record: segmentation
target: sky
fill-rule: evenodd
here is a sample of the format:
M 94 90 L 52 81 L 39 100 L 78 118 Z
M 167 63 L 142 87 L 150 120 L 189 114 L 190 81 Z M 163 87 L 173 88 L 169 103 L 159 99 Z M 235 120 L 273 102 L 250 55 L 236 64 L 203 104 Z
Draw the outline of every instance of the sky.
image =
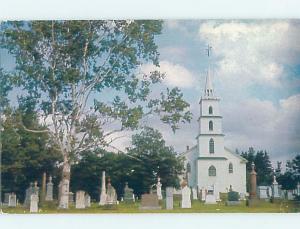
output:
M 208 44 L 212 47 L 211 63 L 214 71 L 213 82 L 215 92 L 221 99 L 220 105 L 223 118 L 223 131 L 225 135 L 225 146 L 231 149 L 247 150 L 251 146 L 258 150 L 267 150 L 271 157 L 271 161 L 292 159 L 300 150 L 300 24 L 299 20 L 170 20 L 164 22 L 163 34 L 157 38 L 160 54 L 160 70 L 167 73 L 164 82 L 168 87 L 177 86 L 182 89 L 185 99 L 190 103 L 193 119 L 191 123 L 183 126 L 175 135 L 158 124 L 157 127 L 163 132 L 168 144 L 172 145 L 180 152 L 184 150 L 187 145 L 192 146 L 196 144 L 196 136 L 198 132 L 199 100 L 203 92 L 208 60 L 205 50 Z
M 300 41 L 300 20 L 165 20 L 162 34 L 156 37 L 156 40 L 160 54 L 160 71 L 166 73 L 166 77 L 163 81 L 160 89 L 166 87 L 178 87 L 182 90 L 185 100 L 189 102 L 193 118 L 191 123 L 183 125 L 175 134 L 168 128 L 155 119 L 149 120 L 149 124 L 162 132 L 167 144 L 174 147 L 177 152 L 183 152 L 187 145 L 192 146 L 196 144 L 196 137 L 198 133 L 199 101 L 204 89 L 204 85 L 208 62 L 206 50 L 208 44 L 212 47 L 211 64 L 213 68 L 213 82 L 215 94 L 221 98 L 220 105 L 223 118 L 223 131 L 225 135 L 225 146 L 231 149 L 247 150 L 251 146 L 258 150 L 267 150 L 270 155 L 272 161 L 292 159 L 300 150 Z M 122 149 L 130 145 L 130 133 L 126 133 L 127 137 L 118 140 L 113 144 Z M 9 69 L 14 66 L 13 61 L 2 51 L 1 64 Z M 156 68 L 150 64 L 142 65 L 140 71 L 147 73 Z M 15 93 L 11 93 L 10 98 L 14 100 Z

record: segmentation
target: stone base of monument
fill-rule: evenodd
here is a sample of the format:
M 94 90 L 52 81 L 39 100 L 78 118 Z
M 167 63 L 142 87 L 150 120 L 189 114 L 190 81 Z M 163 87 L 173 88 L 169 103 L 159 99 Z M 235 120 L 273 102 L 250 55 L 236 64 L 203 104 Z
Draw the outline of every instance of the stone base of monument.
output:
M 161 209 L 161 206 L 159 204 L 158 198 L 156 194 L 144 194 L 142 195 L 141 204 L 139 208 L 141 210 L 154 210 Z
M 239 201 L 226 201 L 225 205 L 228 206 L 232 206 L 239 205 L 242 203 Z
M 260 205 L 260 200 L 256 198 L 252 199 L 247 200 L 247 204 L 246 205 L 250 207 L 256 207 Z
M 212 194 L 207 194 L 205 200 L 205 204 L 217 204 L 215 196 Z

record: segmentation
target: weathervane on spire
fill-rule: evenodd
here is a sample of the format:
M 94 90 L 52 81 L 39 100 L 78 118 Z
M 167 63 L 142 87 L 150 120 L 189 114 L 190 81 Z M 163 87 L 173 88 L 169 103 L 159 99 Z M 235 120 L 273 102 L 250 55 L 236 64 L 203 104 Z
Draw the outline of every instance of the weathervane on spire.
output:
M 208 58 L 211 54 L 212 46 L 211 47 L 208 43 L 208 45 L 206 49 Z

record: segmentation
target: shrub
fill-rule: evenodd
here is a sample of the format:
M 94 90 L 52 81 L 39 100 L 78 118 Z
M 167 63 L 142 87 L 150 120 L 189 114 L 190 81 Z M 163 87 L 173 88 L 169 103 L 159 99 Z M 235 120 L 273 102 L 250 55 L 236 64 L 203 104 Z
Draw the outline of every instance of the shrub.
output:
M 239 193 L 234 191 L 230 191 L 229 193 L 228 191 L 228 201 L 239 201 Z

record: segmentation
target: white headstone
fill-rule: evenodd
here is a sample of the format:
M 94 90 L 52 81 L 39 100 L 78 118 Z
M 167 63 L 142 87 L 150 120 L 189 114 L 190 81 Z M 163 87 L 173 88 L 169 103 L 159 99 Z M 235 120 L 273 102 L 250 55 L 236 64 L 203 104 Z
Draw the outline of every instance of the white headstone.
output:
M 197 190 L 196 188 L 192 188 L 192 190 L 193 200 L 197 200 L 198 199 Z
M 213 185 L 214 186 L 209 186 L 206 194 L 205 200 L 205 204 L 216 204 L 216 202 L 215 189 L 214 191 L 215 186 Z
M 294 199 L 293 192 L 292 190 L 287 190 L 287 199 L 289 200 L 293 200 Z
M 182 189 L 182 195 L 181 208 L 191 208 L 191 191 L 189 187 L 188 186 L 184 186 Z
M 207 194 L 205 200 L 205 204 L 216 204 L 216 199 L 214 194 Z
M 275 198 L 280 198 L 279 190 L 279 186 L 278 183 L 273 183 L 272 186 L 272 197 Z
M 173 209 L 173 194 L 174 188 L 172 187 L 166 187 L 166 209 L 170 210 Z
M 38 206 L 39 198 L 37 194 L 32 194 L 30 200 L 30 213 L 34 213 L 38 212 Z
M 89 194 L 86 194 L 85 197 L 85 207 L 91 207 L 91 198 Z
M 48 201 L 53 201 L 53 187 L 52 178 L 50 175 L 49 180 L 49 181 L 46 186 L 46 195 L 45 200 Z
M 105 175 L 105 171 L 103 171 L 102 174 L 102 184 L 101 189 L 100 200 L 99 205 L 104 206 L 106 203 L 106 184 Z
M 76 194 L 76 199 L 75 208 L 78 209 L 84 209 L 85 207 L 85 192 L 83 191 L 77 191 Z
M 300 183 L 297 183 L 297 195 L 300 195 Z
M 157 195 L 159 200 L 162 200 L 163 199 L 162 194 L 162 190 L 161 189 L 162 185 L 160 181 L 160 179 L 158 176 L 158 181 L 156 185 L 157 189 Z
M 69 205 L 69 180 L 67 179 L 63 179 L 63 180 L 60 185 L 60 197 L 59 208 L 63 209 L 67 209 Z
M 266 186 L 258 186 L 257 188 L 258 192 L 257 193 L 259 198 L 262 199 L 267 199 L 269 198 L 268 193 L 268 188 L 270 187 Z
M 16 207 L 17 204 L 16 195 L 15 193 L 11 193 L 8 198 L 8 207 Z

